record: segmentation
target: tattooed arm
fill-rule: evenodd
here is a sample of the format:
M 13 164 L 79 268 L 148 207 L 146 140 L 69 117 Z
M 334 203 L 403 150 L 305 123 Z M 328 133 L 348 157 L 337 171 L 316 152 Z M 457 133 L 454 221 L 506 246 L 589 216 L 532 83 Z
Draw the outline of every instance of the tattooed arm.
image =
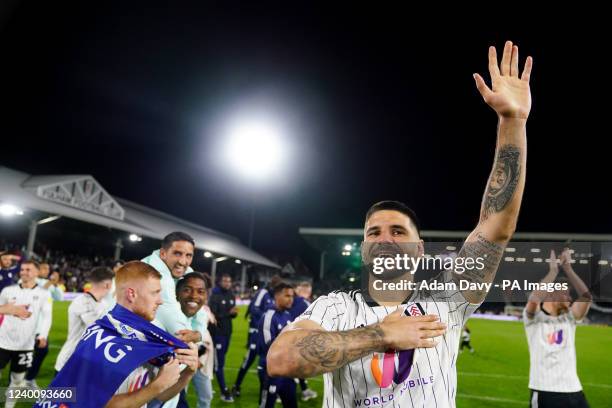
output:
M 267 369 L 269 375 L 296 378 L 307 378 L 338 369 L 355 360 L 375 352 L 382 352 L 388 349 L 404 350 L 420 347 L 432 347 L 436 345 L 432 339 L 445 333 L 446 325 L 438 321 L 438 316 L 430 315 L 414 317 L 403 316 L 401 309 L 387 316 L 381 323 L 344 331 L 326 331 L 318 324 L 311 320 L 302 320 L 287 327 L 273 343 L 267 355 Z
M 467 271 L 461 275 L 455 275 L 455 279 L 463 279 L 475 283 L 492 282 L 503 254 L 503 250 L 515 230 L 525 182 L 526 160 L 526 123 L 531 105 L 531 98 L 529 85 L 532 63 L 531 57 L 527 58 L 522 75 L 519 78 L 519 63 L 518 48 L 509 41 L 505 44 L 501 64 L 498 65 L 495 47 L 489 48 L 489 70 L 491 77 L 492 89 L 487 86 L 479 74 L 474 75 L 477 87 L 486 103 L 496 111 L 499 119 L 495 160 L 482 201 L 479 222 L 476 228 L 468 237 L 459 255 L 465 257 L 484 257 L 484 268 Z M 481 303 L 487 295 L 485 290 L 469 290 L 461 292 L 470 303 Z

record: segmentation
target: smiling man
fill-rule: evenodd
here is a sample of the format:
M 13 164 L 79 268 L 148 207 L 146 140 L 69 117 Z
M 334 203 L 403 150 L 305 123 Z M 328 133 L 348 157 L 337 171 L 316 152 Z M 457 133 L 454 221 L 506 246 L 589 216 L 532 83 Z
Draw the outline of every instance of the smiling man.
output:
M 348 292 L 337 291 L 320 297 L 277 338 L 267 354 L 267 371 L 271 376 L 304 378 L 324 374 L 324 406 L 346 407 L 351 406 L 454 407 L 457 388 L 456 362 L 461 330 L 466 320 L 488 294 L 483 290 L 465 290 L 446 293 L 405 289 L 381 292 L 373 289 L 375 278 L 394 283 L 413 279 L 412 271 L 389 269 L 378 276 L 366 275 L 366 290 Z M 483 268 L 456 273 L 452 269 L 441 272 L 437 280 L 445 282 L 464 280 L 473 283 L 491 283 L 494 277 L 505 246 L 515 231 L 525 180 L 526 152 L 526 123 L 531 104 L 529 82 L 532 60 L 528 58 L 521 76 L 519 70 L 518 47 L 507 41 L 500 65 L 494 47 L 489 48 L 489 70 L 492 81 L 492 90 L 478 74 L 474 75 L 476 86 L 487 104 L 497 112 L 498 124 L 496 155 L 482 202 L 478 223 L 457 256 L 484 259 Z M 369 268 L 377 257 L 394 257 L 399 254 L 419 258 L 425 254 L 415 213 L 404 204 L 396 201 L 385 201 L 373 205 L 366 214 L 364 229 L 363 261 Z
M 24 379 L 27 369 L 31 367 L 35 342 L 43 347 L 46 345 L 52 319 L 52 312 L 50 294 L 47 290 L 37 285 L 36 281 L 38 274 L 38 263 L 31 261 L 23 261 L 20 266 L 20 273 L 21 283 L 5 287 L 0 293 L 0 305 L 4 305 L 9 303 L 25 305 L 32 314 L 26 318 L 21 318 L 16 316 L 6 315 L 0 327 L 0 371 L 10 362 L 10 386 L 15 387 L 26 386 Z M 14 406 L 14 402 L 6 402 L 6 407 Z
M 212 388 L 212 370 L 207 370 L 208 366 L 211 365 L 213 356 L 212 352 L 213 348 L 212 339 L 207 331 L 208 321 L 200 322 L 196 321 L 199 312 L 207 301 L 207 281 L 203 274 L 196 272 L 192 272 L 187 274 L 177 282 L 176 289 L 176 295 L 184 314 L 188 319 L 194 329 L 202 330 L 203 343 L 199 343 L 199 356 L 202 366 L 196 372 L 192 380 L 196 390 L 197 398 L 197 408 L 206 408 L 210 407 L 213 393 Z M 185 396 L 185 391 L 182 391 L 181 400 L 178 405 L 180 407 L 188 407 Z M 205 312 L 203 317 L 208 317 Z
M 193 238 L 184 232 L 174 232 L 167 235 L 162 241 L 161 248 L 142 260 L 144 262 L 154 267 L 161 275 L 162 296 L 163 304 L 158 308 L 155 318 L 155 323 L 170 333 L 174 334 L 184 342 L 196 342 L 201 341 L 201 334 L 199 330 L 193 330 L 191 324 L 187 321 L 176 298 L 176 281 L 192 270 L 190 266 L 193 260 L 195 245 Z

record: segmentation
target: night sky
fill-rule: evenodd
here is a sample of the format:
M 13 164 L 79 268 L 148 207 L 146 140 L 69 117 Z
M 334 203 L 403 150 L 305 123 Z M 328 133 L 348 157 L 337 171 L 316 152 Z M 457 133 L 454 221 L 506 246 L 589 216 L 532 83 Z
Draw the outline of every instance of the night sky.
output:
M 612 233 L 610 211 L 609 128 L 608 63 L 609 45 L 603 24 L 570 10 L 564 15 L 535 16 L 526 10 L 501 22 L 494 16 L 446 21 L 431 13 L 392 9 L 304 8 L 256 5 L 218 6 L 172 2 L 156 7 L 119 2 L 96 9 L 38 2 L 8 2 L 0 10 L 0 77 L 2 157 L 0 164 L 32 174 L 91 174 L 112 194 L 247 239 L 250 207 L 256 205 L 255 249 L 267 254 L 297 252 L 301 241 L 298 227 L 360 227 L 367 207 L 381 199 L 401 199 L 416 210 L 424 229 L 469 230 L 476 225 L 481 198 L 494 156 L 496 116 L 476 91 L 471 73 L 487 74 L 487 47 L 511 39 L 520 46 L 521 67 L 527 54 L 535 57 L 532 85 L 533 106 L 528 128 L 528 161 L 527 184 L 517 230 L 534 231 Z M 228 112 L 253 107 L 270 111 L 288 124 L 287 141 L 293 146 L 290 166 L 265 185 L 256 187 L 237 180 L 227 165 L 218 161 L 219 125 Z

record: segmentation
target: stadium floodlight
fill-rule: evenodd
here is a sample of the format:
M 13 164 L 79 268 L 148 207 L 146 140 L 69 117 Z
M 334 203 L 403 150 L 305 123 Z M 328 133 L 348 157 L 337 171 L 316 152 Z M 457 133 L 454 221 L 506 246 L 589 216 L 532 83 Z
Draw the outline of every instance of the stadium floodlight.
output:
M 211 252 L 207 251 L 204 252 L 204 257 L 206 258 L 210 258 L 214 255 Z
M 347 244 L 345 245 L 344 246 L 344 251 L 350 251 L 352 250 L 352 246 L 351 244 Z
M 256 290 L 254 291 L 258 290 L 258 285 L 254 285 L 253 288 L 253 290 Z
M 241 264 L 243 262 L 239 259 L 235 259 L 235 263 L 237 264 Z
M 136 234 L 130 234 L 129 236 L 129 240 L 132 242 L 138 242 L 142 241 L 142 237 Z
M 516 252 L 516 248 L 510 247 L 508 247 L 504 249 L 506 250 L 504 251 L 509 252 Z
M 24 214 L 23 210 L 16 206 L 11 204 L 5 203 L 1 204 L 0 205 L 0 215 L 4 216 L 5 217 L 9 217 L 17 215 L 22 215 Z
M 286 148 L 283 142 L 283 132 L 279 123 L 275 123 L 270 119 L 262 117 L 243 117 L 231 122 L 227 129 L 225 156 L 227 162 L 242 176 L 250 180 L 263 180 L 278 172 L 286 158 Z
M 356 280 L 354 276 L 352 276 L 348 278 L 349 282 L 354 282 Z
M 540 249 L 538 248 L 532 248 L 529 250 L 533 253 L 540 253 Z
M 514 260 L 514 257 L 506 257 L 503 259 L 507 262 L 514 262 L 515 258 Z
M 446 245 L 446 250 L 451 251 L 455 251 L 456 249 L 456 247 L 451 245 L 447 246 Z

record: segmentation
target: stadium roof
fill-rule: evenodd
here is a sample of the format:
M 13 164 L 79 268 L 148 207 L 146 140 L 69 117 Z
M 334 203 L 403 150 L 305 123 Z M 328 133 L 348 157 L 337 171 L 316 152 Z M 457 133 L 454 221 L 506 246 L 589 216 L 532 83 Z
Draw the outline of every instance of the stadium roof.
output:
M 360 242 L 363 237 L 363 229 L 359 228 L 316 228 L 300 227 L 299 232 L 306 240 L 313 247 L 320 250 L 325 250 L 343 240 L 356 240 Z M 612 242 L 612 234 L 594 234 L 572 233 L 540 232 L 516 232 L 511 239 L 514 241 L 520 240 L 537 241 L 582 241 L 605 242 Z M 421 230 L 420 234 L 422 238 L 434 240 L 446 240 L 450 241 L 459 240 L 463 240 L 469 235 L 470 231 Z
M 251 263 L 280 269 L 280 266 L 244 245 L 235 237 L 126 200 L 111 196 L 91 175 L 55 175 L 33 176 L 0 165 L 0 203 L 8 203 L 22 208 L 53 214 L 132 233 L 155 239 L 161 239 L 170 232 L 179 230 L 187 233 L 195 239 L 196 248 L 242 260 Z

